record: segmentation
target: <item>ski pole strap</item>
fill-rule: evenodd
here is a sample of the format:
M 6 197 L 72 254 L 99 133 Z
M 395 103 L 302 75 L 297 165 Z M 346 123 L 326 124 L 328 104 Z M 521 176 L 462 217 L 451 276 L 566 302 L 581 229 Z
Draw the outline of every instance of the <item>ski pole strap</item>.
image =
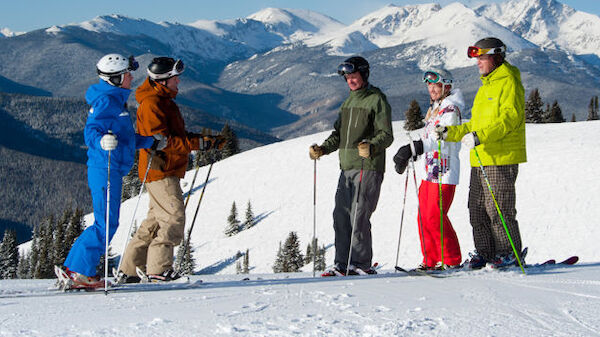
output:
M 493 192 L 487 175 L 485 171 L 478 153 L 477 148 L 472 148 L 476 156 L 478 161 L 489 191 L 491 195 L 495 205 L 495 207 L 500 218 L 508 238 L 519 265 L 523 273 L 526 274 L 520 258 L 519 254 L 516 249 L 511 236 L 508 229 L 504 218 L 495 197 Z

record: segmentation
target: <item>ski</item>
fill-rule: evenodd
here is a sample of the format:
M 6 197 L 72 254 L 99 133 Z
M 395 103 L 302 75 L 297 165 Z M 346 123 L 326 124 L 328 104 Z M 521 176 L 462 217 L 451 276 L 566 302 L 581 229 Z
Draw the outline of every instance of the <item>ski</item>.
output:
M 460 268 L 441 270 L 433 270 L 429 271 L 417 269 L 416 268 L 412 269 L 405 269 L 399 266 L 395 266 L 395 270 L 408 274 L 410 276 L 428 276 L 434 278 L 446 278 L 459 271 L 463 271 L 465 269 Z

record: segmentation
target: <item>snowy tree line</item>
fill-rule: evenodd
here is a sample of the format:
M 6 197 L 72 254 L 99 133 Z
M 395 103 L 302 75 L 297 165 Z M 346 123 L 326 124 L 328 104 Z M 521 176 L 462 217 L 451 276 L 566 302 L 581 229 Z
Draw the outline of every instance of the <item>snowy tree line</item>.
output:
M 34 228 L 31 246 L 28 252 L 18 258 L 18 265 L 11 259 L 12 265 L 10 268 L 16 267 L 18 278 L 54 278 L 54 265 L 62 265 L 72 245 L 84 229 L 83 212 L 81 209 L 67 206 L 58 220 L 54 215 L 47 216 L 38 224 Z M 5 235 L 2 246 L 7 239 Z M 1 261 L 5 261 L 4 254 Z
M 283 246 L 280 241 L 275 262 L 273 266 L 273 270 L 275 273 L 286 272 L 298 272 L 303 266 L 313 262 L 313 254 L 315 258 L 315 270 L 320 271 L 325 270 L 326 265 L 325 256 L 325 251 L 326 249 L 324 245 L 320 247 L 318 245 L 318 240 L 316 237 L 313 242 L 308 244 L 306 251 L 306 255 L 303 255 L 300 250 L 300 243 L 296 233 L 292 231 L 289 234 Z

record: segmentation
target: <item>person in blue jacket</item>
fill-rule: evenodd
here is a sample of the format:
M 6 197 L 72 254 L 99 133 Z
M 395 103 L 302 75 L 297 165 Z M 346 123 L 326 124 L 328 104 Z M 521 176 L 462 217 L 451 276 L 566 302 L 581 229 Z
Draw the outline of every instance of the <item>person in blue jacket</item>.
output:
M 166 138 L 161 135 L 143 136 L 136 134 L 131 118 L 126 108 L 126 103 L 131 91 L 132 76 L 131 71 L 135 71 L 139 65 L 132 56 L 126 58 L 118 54 L 109 54 L 102 57 L 97 64 L 97 72 L 100 78 L 99 83 L 91 85 L 86 92 L 86 101 L 91 106 L 84 131 L 85 144 L 88 148 L 88 182 L 92 197 L 95 222 L 85 230 L 74 243 L 64 263 L 66 275 L 77 285 L 93 286 L 103 281 L 96 274 L 96 267 L 105 251 L 108 161 L 108 155 L 110 150 L 110 195 L 109 218 L 109 241 L 112 237 L 118 226 L 122 187 L 122 179 L 130 170 L 134 162 L 136 149 L 145 148 L 160 149 L 166 147 Z

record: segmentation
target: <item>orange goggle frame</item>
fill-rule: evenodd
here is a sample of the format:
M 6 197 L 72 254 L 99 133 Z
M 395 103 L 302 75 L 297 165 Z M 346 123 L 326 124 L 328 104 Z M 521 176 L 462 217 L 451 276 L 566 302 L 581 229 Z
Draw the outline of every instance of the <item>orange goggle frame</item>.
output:
M 499 54 L 505 52 L 506 48 L 504 46 L 493 48 L 481 48 L 474 46 L 469 46 L 468 49 L 467 54 L 469 58 L 472 58 L 488 54 Z

